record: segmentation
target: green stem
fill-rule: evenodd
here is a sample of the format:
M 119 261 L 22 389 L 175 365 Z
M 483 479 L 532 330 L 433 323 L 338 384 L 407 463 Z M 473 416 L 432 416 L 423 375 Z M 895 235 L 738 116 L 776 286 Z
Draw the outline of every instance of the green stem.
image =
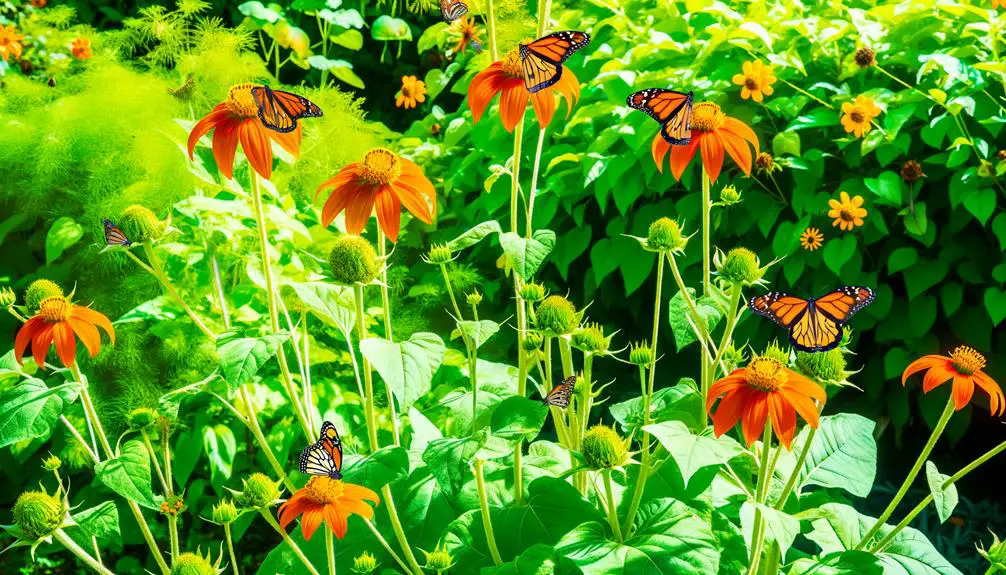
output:
M 731 342 L 732 335 L 739 316 L 739 305 L 742 293 L 740 285 L 734 284 L 731 288 L 730 300 L 728 310 L 728 315 L 724 331 L 712 364 L 713 371 L 715 376 L 715 366 L 719 363 L 722 358 L 723 354 Z
M 708 354 L 710 348 L 713 352 L 717 352 L 711 335 L 707 330 L 704 322 L 702 322 L 696 305 L 684 283 L 679 269 L 673 256 L 668 255 L 668 259 L 673 276 L 692 317 L 692 326 L 699 341 Z
M 218 260 L 215 254 L 211 252 L 210 258 L 211 268 L 213 275 L 215 288 L 225 330 L 229 330 L 231 326 L 230 321 L 230 315 L 225 293 L 223 288 L 220 270 Z
M 473 411 L 472 418 L 472 436 L 474 437 L 478 430 L 477 422 L 478 406 L 478 393 L 477 370 L 477 356 L 475 350 L 469 348 L 468 353 L 468 358 L 470 377 L 472 389 L 472 405 Z
M 711 257 L 710 253 L 711 239 L 711 231 L 710 214 L 711 210 L 710 189 L 710 179 L 703 164 L 701 172 L 702 190 L 701 202 L 702 234 L 702 275 L 703 295 L 707 296 L 711 295 Z M 704 406 L 711 385 L 713 366 L 707 355 L 703 352 L 700 356 L 701 364 L 701 399 Z M 696 325 L 702 325 L 701 317 L 696 315 Z
M 616 539 L 616 542 L 620 544 L 623 542 L 623 538 L 616 511 L 611 479 L 611 469 L 603 469 L 601 472 L 605 489 L 606 502 L 608 522 Z
M 484 461 L 480 459 L 476 459 L 474 466 L 474 472 L 477 490 L 479 499 L 483 525 L 486 535 L 489 550 L 495 564 L 498 566 L 503 563 L 496 541 L 492 524 L 485 486 L 483 469 Z
M 537 33 L 539 37 L 544 36 L 548 28 L 548 23 L 551 7 L 551 0 L 542 0 L 539 4 L 538 22 L 537 29 Z
M 581 442 L 586 433 L 593 404 L 592 373 L 592 365 L 594 357 L 593 353 L 584 353 L 583 362 L 583 379 L 581 387 L 580 409 L 579 420 L 580 425 L 579 436 Z
M 389 342 L 393 341 L 389 290 L 388 285 L 386 239 L 383 231 L 378 225 L 378 244 L 380 260 L 385 263 L 381 272 L 381 285 L 382 307 L 385 332 L 385 337 Z M 398 421 L 394 398 L 390 385 L 385 382 L 389 413 L 393 435 L 393 442 L 396 447 L 401 445 Z
M 817 432 L 817 428 L 810 428 L 807 438 L 797 459 L 791 474 L 786 483 L 775 506 L 775 510 L 782 510 L 785 505 L 786 501 L 794 489 L 804 463 L 810 451 L 812 444 Z
M 231 534 L 230 525 L 229 523 L 224 525 L 225 537 L 229 554 L 229 558 L 233 571 L 233 575 L 240 575 Z
M 368 430 L 368 440 L 371 451 L 375 451 L 379 448 L 376 424 L 376 413 L 373 394 L 373 382 L 370 364 L 361 352 L 361 366 L 364 377 L 365 391 L 364 404 L 365 417 Z M 361 343 L 366 337 L 366 330 L 364 320 L 364 313 L 363 284 L 353 284 L 356 312 L 357 326 L 357 336 Z
M 172 298 L 179 304 L 200 330 L 210 339 L 215 342 L 217 338 L 216 334 L 209 329 L 204 322 L 188 304 L 171 282 L 164 271 L 163 266 L 152 247 L 149 243 L 145 242 L 142 245 L 145 254 L 151 266 L 144 265 L 131 251 L 127 250 L 125 254 L 141 264 L 146 269 L 155 276 Z
M 650 470 L 651 457 L 650 444 L 650 434 L 643 430 L 641 464 L 634 488 L 630 506 L 626 515 L 623 531 L 627 534 L 631 534 L 635 517 L 641 501 Z M 651 406 L 651 394 L 647 393 L 646 366 L 640 364 L 639 368 L 642 391 L 642 396 L 644 400 L 643 415 L 643 427 L 648 426 Z
M 749 559 L 748 575 L 757 575 L 764 541 L 764 531 L 765 527 L 760 505 L 764 503 L 768 490 L 768 485 L 771 480 L 769 456 L 771 451 L 772 428 L 770 424 L 765 424 L 761 448 L 762 449 L 759 468 L 756 503 L 753 532 L 754 534 L 753 545 Z
M 318 430 L 315 424 L 315 415 L 313 388 L 310 369 L 310 337 L 308 327 L 308 322 L 309 314 L 303 312 L 301 318 L 302 333 L 301 337 L 302 345 L 302 365 L 304 373 L 302 384 L 305 415 L 308 421 L 308 425 L 313 432 Z
M 497 43 L 496 38 L 495 15 L 494 10 L 494 0 L 488 0 L 487 5 L 486 23 L 488 31 L 488 40 L 490 56 L 493 63 L 499 60 Z
M 268 509 L 259 509 L 260 513 L 267 522 L 276 532 L 280 534 L 284 541 L 289 547 L 296 557 L 303 563 L 307 570 L 312 575 L 320 575 L 319 573 L 297 544 L 292 540 L 285 530 L 282 529 Z M 327 526 L 322 529 L 329 530 Z
M 246 411 L 246 423 L 253 435 L 266 458 L 277 475 L 282 481 L 286 488 L 292 492 L 296 490 L 296 487 L 286 474 L 282 465 L 277 459 L 264 435 L 258 420 L 257 412 L 251 401 L 250 396 L 247 390 L 247 386 L 241 386 L 239 392 Z
M 83 549 L 70 537 L 61 529 L 57 529 L 53 535 L 55 539 L 80 560 L 96 572 L 102 575 L 116 575 Z
M 832 105 L 825 101 L 815 96 L 809 92 L 784 79 L 779 78 L 780 81 L 796 91 L 808 97 L 831 110 L 836 109 Z
M 374 535 L 385 549 L 402 569 L 406 574 L 413 573 L 410 569 L 397 553 L 392 549 L 387 541 L 376 528 L 370 520 L 363 518 L 364 521 L 368 526 Z M 421 575 L 420 571 L 417 575 Z
M 328 570 L 329 575 L 336 575 L 335 546 L 333 533 L 332 533 L 331 529 L 324 529 L 326 538 L 326 547 Z
M 396 506 L 389 486 L 385 485 L 381 490 L 384 499 L 393 531 L 403 551 L 406 560 L 414 573 L 421 574 L 422 570 L 417 561 L 409 543 L 399 518 Z
M 951 395 L 930 437 L 909 473 L 901 486 L 885 510 L 861 539 L 853 550 L 863 550 L 874 535 L 879 531 L 896 508 L 907 492 L 926 461 L 954 412 L 955 407 L 952 395 Z
M 532 175 L 530 190 L 528 201 L 526 228 L 526 238 L 531 239 L 533 232 L 532 220 L 537 188 L 537 183 L 539 175 L 540 163 L 546 130 L 544 126 L 540 131 L 533 164 Z
M 177 524 L 177 517 L 168 515 L 168 519 L 170 550 L 172 561 L 173 564 L 180 553 L 179 546 L 179 540 Z
M 169 490 L 167 482 L 161 468 L 157 454 L 150 440 L 146 430 L 141 430 L 141 435 L 158 478 L 161 484 L 163 491 L 166 495 L 169 495 Z

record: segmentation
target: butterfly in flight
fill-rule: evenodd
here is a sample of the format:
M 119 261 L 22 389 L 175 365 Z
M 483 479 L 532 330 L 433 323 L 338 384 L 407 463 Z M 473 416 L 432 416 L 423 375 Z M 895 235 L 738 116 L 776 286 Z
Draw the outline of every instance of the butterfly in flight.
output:
M 333 479 L 342 479 L 343 450 L 339 435 L 334 425 L 330 421 L 325 421 L 322 426 L 319 440 L 301 451 L 299 469 L 303 473 L 321 476 L 327 476 Z
M 549 406 L 564 408 L 569 407 L 572 394 L 574 389 L 574 385 L 576 380 L 576 376 L 570 376 L 560 383 L 542 399 L 542 402 Z
M 266 86 L 258 86 L 251 89 L 251 93 L 258 108 L 258 115 L 265 127 L 281 133 L 287 133 L 292 131 L 296 128 L 298 119 L 312 117 L 320 117 L 324 114 L 316 104 L 301 96 L 283 91 L 273 90 Z
M 456 21 L 468 13 L 468 7 L 466 3 L 461 0 L 439 0 L 440 9 L 444 20 L 449 23 Z
M 858 286 L 846 286 L 815 299 L 805 299 L 780 292 L 772 292 L 751 299 L 748 305 L 753 312 L 771 319 L 784 328 L 789 330 L 791 344 L 797 349 L 806 352 L 821 352 L 830 350 L 838 346 L 843 336 L 843 325 L 858 311 L 873 302 L 875 294 L 871 288 Z
M 525 85 L 529 92 L 533 94 L 549 87 L 557 83 L 562 76 L 562 63 L 573 53 L 589 44 L 590 36 L 584 32 L 572 31 L 560 31 L 545 36 L 528 44 L 520 44 L 519 49 Z
M 693 98 L 693 92 L 684 93 L 660 88 L 649 88 L 630 94 L 627 99 L 627 106 L 642 111 L 659 122 L 661 126 L 660 134 L 665 141 L 673 145 L 685 145 L 691 142 L 691 126 Z
M 107 219 L 103 219 L 104 231 L 106 245 L 111 246 L 119 246 L 128 247 L 132 245 L 132 241 L 128 239 L 121 229 L 110 220 L 106 218 Z

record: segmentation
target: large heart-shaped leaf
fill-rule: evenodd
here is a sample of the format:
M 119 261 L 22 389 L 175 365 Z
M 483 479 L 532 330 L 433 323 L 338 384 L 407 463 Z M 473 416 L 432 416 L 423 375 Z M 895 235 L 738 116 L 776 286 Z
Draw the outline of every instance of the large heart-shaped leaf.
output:
M 88 549 L 92 544 L 91 537 L 96 538 L 99 544 L 112 544 L 121 548 L 121 538 L 117 505 L 111 501 L 106 501 L 94 507 L 73 513 L 72 517 L 76 525 L 66 531 L 78 544 Z
M 548 410 L 543 402 L 531 400 L 520 396 L 512 396 L 502 401 L 495 409 L 491 417 L 490 427 L 494 436 L 510 440 L 521 440 L 529 442 L 533 440 L 541 430 L 547 416 Z
M 352 288 L 326 282 L 287 283 L 310 311 L 327 323 L 338 327 L 344 334 L 352 331 L 355 320 L 355 303 Z
M 67 383 L 50 389 L 41 379 L 28 378 L 0 395 L 0 447 L 5 447 L 26 439 L 43 438 L 48 437 L 66 408 L 75 401 L 80 391 L 80 385 L 76 383 Z
M 367 338 L 360 343 L 360 349 L 364 356 L 378 372 L 397 398 L 404 411 L 430 389 L 433 377 L 441 363 L 446 349 L 442 339 L 437 335 L 430 333 L 415 333 L 407 341 L 395 343 L 382 338 Z
M 376 491 L 391 482 L 407 476 L 409 471 L 409 459 L 407 451 L 403 447 L 386 446 L 366 457 L 348 456 L 342 472 L 347 482 L 362 485 Z
M 839 414 L 831 416 L 822 417 L 808 455 L 799 472 L 797 484 L 797 494 L 806 485 L 818 485 L 823 487 L 843 489 L 859 497 L 866 497 L 871 490 L 876 473 L 877 455 L 876 443 L 873 437 L 875 422 L 857 414 Z M 795 463 L 795 455 L 801 452 L 810 434 L 808 428 L 804 428 L 794 441 L 792 451 L 783 454 L 776 468 L 776 477 L 782 481 L 787 480 Z
M 508 232 L 500 235 L 500 242 L 513 270 L 524 280 L 530 280 L 540 267 L 554 246 L 556 239 L 554 232 L 542 229 L 535 231 L 532 238 L 527 239 L 514 232 Z
M 679 351 L 692 343 L 698 341 L 693 324 L 693 319 L 690 308 L 683 298 L 682 292 L 678 291 L 669 301 L 668 310 L 668 319 Z M 690 296 L 695 304 L 699 316 L 707 331 L 711 333 L 722 318 L 722 314 L 712 298 L 703 296 L 695 300 L 695 289 L 687 288 Z
M 675 420 L 685 423 L 690 430 L 705 428 L 706 418 L 703 402 L 693 380 L 685 378 L 678 381 L 676 385 L 657 390 L 651 398 L 650 411 L 650 420 L 663 422 Z M 643 422 L 644 401 L 642 397 L 634 397 L 623 402 L 612 405 L 609 409 L 611 416 L 622 425 L 627 435 L 636 434 Z
M 945 522 L 950 517 L 958 503 L 959 498 L 956 485 L 952 484 L 944 488 L 943 485 L 950 478 L 940 473 L 932 461 L 926 461 L 926 479 L 931 492 L 936 510 L 941 522 Z
M 686 483 L 697 472 L 703 468 L 725 464 L 732 458 L 747 453 L 735 440 L 725 435 L 718 438 L 703 434 L 693 434 L 682 421 L 667 421 L 647 426 L 643 429 L 654 436 L 669 453 L 677 465 Z
M 258 337 L 240 337 L 228 339 L 218 345 L 218 356 L 224 377 L 232 391 L 247 383 L 251 382 L 262 366 L 275 356 L 283 342 L 289 337 L 285 334 L 274 334 Z
M 756 511 L 759 512 L 764 528 L 764 541 L 777 543 L 784 557 L 800 530 L 800 523 L 797 518 L 767 506 L 754 503 L 746 500 L 741 509 L 740 514 L 742 529 L 749 550 L 753 541 Z
M 149 509 L 157 509 L 161 498 L 153 495 L 151 485 L 150 461 L 146 447 L 141 440 L 133 439 L 125 443 L 117 457 L 95 464 L 95 474 L 100 481 L 110 489 L 125 498 Z
M 489 220 L 480 223 L 467 230 L 447 244 L 453 253 L 476 244 L 489 235 L 496 233 L 502 233 L 499 223 L 494 220 Z

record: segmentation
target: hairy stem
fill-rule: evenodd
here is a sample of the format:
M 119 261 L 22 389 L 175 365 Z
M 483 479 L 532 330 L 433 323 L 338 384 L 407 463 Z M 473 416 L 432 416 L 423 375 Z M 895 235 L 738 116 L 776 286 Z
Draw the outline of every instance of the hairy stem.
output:
M 484 461 L 480 459 L 476 459 L 474 466 L 474 472 L 477 490 L 479 499 L 483 525 L 486 535 L 489 550 L 494 562 L 497 566 L 502 565 L 503 562 L 497 546 L 491 519 L 487 496 L 485 486 L 483 469 Z
M 607 514 L 609 524 L 615 537 L 617 543 L 621 544 L 623 541 L 623 535 L 619 523 L 615 506 L 611 477 L 611 469 L 601 470 L 605 491 Z
M 384 498 L 390 521 L 394 533 L 402 550 L 406 560 L 414 573 L 421 574 L 422 570 L 417 561 L 406 536 L 399 517 L 391 491 L 390 486 L 386 485 L 381 488 L 381 492 Z
M 421 571 L 412 572 L 409 567 L 393 549 L 392 549 L 387 541 L 376 528 L 370 520 L 363 518 L 364 521 L 384 548 L 392 557 L 405 573 L 414 573 L 414 575 L 421 575 Z
M 328 571 L 329 575 L 336 575 L 335 545 L 333 532 L 329 529 L 324 529 L 326 541 L 326 548 Z
M 83 549 L 69 536 L 61 529 L 57 529 L 53 535 L 55 539 L 80 560 L 96 572 L 102 575 L 114 575 L 114 573 L 107 568 Z
M 389 290 L 388 285 L 386 239 L 383 231 L 378 225 L 378 240 L 379 256 L 384 265 L 381 272 L 381 289 L 383 318 L 385 333 L 385 337 L 389 342 L 393 341 Z M 390 386 L 385 382 L 389 413 L 393 435 L 393 442 L 396 447 L 401 445 L 399 428 L 394 397 Z
M 703 295 L 707 296 L 711 295 L 711 256 L 710 252 L 711 240 L 711 229 L 710 214 L 711 210 L 710 189 L 711 182 L 704 166 L 702 172 L 702 194 L 701 198 L 702 228 L 702 275 Z M 701 399 L 704 405 L 711 386 L 713 366 L 706 353 L 700 355 L 701 361 Z M 701 329 L 705 329 L 701 316 L 695 315 L 695 323 Z M 703 410 L 703 420 L 706 414 Z
M 768 423 L 765 427 L 762 440 L 758 479 L 756 504 L 763 504 L 766 498 L 771 477 L 769 456 L 771 451 L 772 427 Z M 753 545 L 750 553 L 748 575 L 757 575 L 759 564 L 761 559 L 765 527 L 760 506 L 755 508 Z
M 646 483 L 650 470 L 651 455 L 650 444 L 650 434 L 643 430 L 641 463 L 631 499 L 630 506 L 625 517 L 623 531 L 627 534 L 631 534 L 636 514 L 640 505 Z M 639 368 L 642 391 L 642 396 L 644 401 L 643 414 L 643 427 L 648 425 L 652 397 L 647 391 L 646 366 L 640 364 Z
M 230 524 L 228 523 L 224 525 L 225 538 L 227 545 L 230 564 L 231 562 L 232 570 L 234 575 L 240 575 L 236 555 L 234 550 L 233 541 L 231 533 Z
M 284 541 L 290 548 L 296 557 L 303 563 L 310 575 L 320 575 L 316 569 L 300 548 L 280 526 L 272 515 L 268 509 L 259 509 L 260 513 L 267 522 L 276 532 L 280 534 Z M 329 530 L 326 526 L 324 529 Z
M 376 413 L 373 388 L 373 380 L 370 363 L 361 353 L 361 361 L 364 378 L 364 409 L 368 432 L 368 440 L 371 451 L 375 451 L 379 448 L 376 424 Z M 361 343 L 367 337 L 364 319 L 364 310 L 363 287 L 360 283 L 353 286 L 355 300 L 358 338 Z
M 170 281 L 163 269 L 162 264 L 150 244 L 145 242 L 142 245 L 144 252 L 151 266 L 146 265 L 129 250 L 124 251 L 128 257 L 134 260 L 155 277 L 168 293 L 183 309 L 193 322 L 210 340 L 215 342 L 218 336 L 209 329 L 202 318 L 192 309 Z

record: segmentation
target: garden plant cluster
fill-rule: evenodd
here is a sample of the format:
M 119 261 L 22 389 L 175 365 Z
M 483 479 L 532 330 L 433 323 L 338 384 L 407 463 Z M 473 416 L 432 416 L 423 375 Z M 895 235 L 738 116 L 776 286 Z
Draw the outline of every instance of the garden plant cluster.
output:
M 1006 318 L 1006 216 L 998 207 L 1006 174 L 1006 0 L 800 3 L 702 0 L 294 0 L 288 3 L 180 1 L 174 6 L 81 0 L 0 0 L 0 327 L 0 460 L 4 471 L 2 573 L 506 575 L 944 575 L 1006 572 L 1006 545 L 980 525 L 967 526 L 967 556 L 950 556 L 919 528 L 920 515 L 962 524 L 957 483 L 1005 451 L 1001 322 Z M 878 445 L 912 445 L 876 512 Z M 962 464 L 939 455 L 977 429 L 991 429 L 995 446 Z

